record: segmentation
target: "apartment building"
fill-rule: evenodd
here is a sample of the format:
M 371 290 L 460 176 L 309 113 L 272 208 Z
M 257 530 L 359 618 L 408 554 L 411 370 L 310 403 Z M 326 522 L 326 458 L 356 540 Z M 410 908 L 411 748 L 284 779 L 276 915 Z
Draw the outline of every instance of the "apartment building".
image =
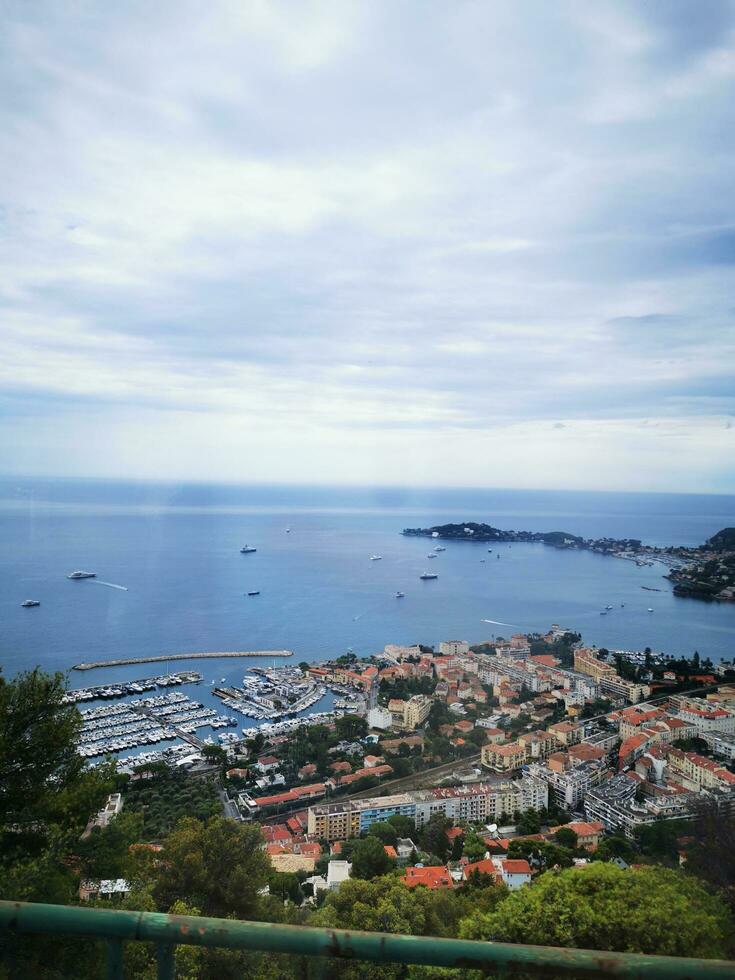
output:
M 579 808 L 590 789 L 603 783 L 609 776 L 611 771 L 606 761 L 598 759 L 586 761 L 575 764 L 566 753 L 556 753 L 551 755 L 546 763 L 534 763 L 529 766 L 529 775 L 544 781 L 548 786 L 550 798 L 559 806 L 565 809 L 574 810 Z
M 413 730 L 423 724 L 428 717 L 431 710 L 432 703 L 432 699 L 424 695 L 419 694 L 413 696 L 405 703 L 404 712 L 404 719 L 403 724 L 406 729 Z
M 526 747 L 518 742 L 503 744 L 490 743 L 483 746 L 481 752 L 481 764 L 487 768 L 500 772 L 510 772 L 518 769 L 525 764 L 528 754 Z
M 560 743 L 554 732 L 542 730 L 538 730 L 520 735 L 517 743 L 525 748 L 528 759 L 538 760 L 546 758 L 559 747 Z
M 469 642 L 462 640 L 448 640 L 440 642 L 439 649 L 441 656 L 463 656 L 469 654 Z
M 620 677 L 614 670 L 612 674 L 605 674 L 600 677 L 600 687 L 602 693 L 624 698 L 634 704 L 649 697 L 651 692 L 649 686 L 645 684 L 628 680 Z
M 714 761 L 693 752 L 687 752 L 671 747 L 666 755 L 668 768 L 673 777 L 680 779 L 686 788 L 698 791 L 705 789 L 726 788 L 735 786 L 735 775 Z
M 574 651 L 574 670 L 592 676 L 596 681 L 601 682 L 602 678 L 617 674 L 613 666 L 603 662 L 598 659 L 596 651 L 589 648 L 580 648 Z
M 413 820 L 420 830 L 436 812 L 457 821 L 496 821 L 499 815 L 545 807 L 548 803 L 548 786 L 542 781 L 531 777 L 497 784 L 480 783 L 415 791 L 384 797 L 317 805 L 309 808 L 307 824 L 309 836 L 329 841 L 343 840 L 360 834 L 376 822 L 383 821 L 396 814 L 404 815 Z

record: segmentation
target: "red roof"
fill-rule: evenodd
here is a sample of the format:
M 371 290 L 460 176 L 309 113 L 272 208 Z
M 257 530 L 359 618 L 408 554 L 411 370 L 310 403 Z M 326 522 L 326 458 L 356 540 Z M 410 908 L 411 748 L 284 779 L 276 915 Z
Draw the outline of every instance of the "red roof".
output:
M 528 861 L 520 859 L 505 859 L 502 863 L 503 870 L 508 874 L 531 874 L 532 871 Z
M 422 885 L 430 889 L 452 888 L 454 884 L 453 880 L 448 870 L 445 866 L 432 866 L 428 867 L 417 867 L 407 868 L 405 873 L 400 879 L 407 887 L 414 887 Z
M 497 876 L 499 872 L 497 867 L 491 859 L 485 859 L 466 865 L 463 869 L 463 875 L 464 879 L 468 879 L 473 872 Z
M 390 845 L 384 845 L 384 849 L 386 854 L 392 859 L 397 860 L 398 855 L 394 847 Z
M 445 834 L 450 841 L 452 841 L 456 838 L 463 835 L 464 833 L 463 829 L 459 827 L 453 827 L 445 830 Z

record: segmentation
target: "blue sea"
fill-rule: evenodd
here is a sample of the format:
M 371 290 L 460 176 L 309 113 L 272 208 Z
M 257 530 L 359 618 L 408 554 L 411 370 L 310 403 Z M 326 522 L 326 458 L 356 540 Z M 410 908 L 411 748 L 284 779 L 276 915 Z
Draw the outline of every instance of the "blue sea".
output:
M 504 529 L 563 530 L 586 536 L 638 537 L 651 544 L 698 544 L 722 527 L 735 525 L 735 497 L 491 490 L 430 490 L 190 485 L 13 478 L 0 480 L 0 662 L 6 676 L 37 665 L 49 670 L 66 670 L 79 661 L 194 651 L 292 649 L 294 662 L 319 660 L 352 650 L 360 656 L 381 650 L 386 643 L 435 643 L 455 637 L 475 642 L 518 631 L 545 630 L 553 621 L 580 631 L 587 642 L 618 648 L 650 648 L 667 653 L 729 658 L 735 653 L 735 604 L 708 604 L 674 597 L 660 566 L 638 568 L 633 562 L 530 544 L 498 545 L 490 555 L 482 543 L 449 542 L 436 560 L 426 558 L 435 541 L 401 536 L 402 528 L 469 520 L 486 521 Z M 239 683 L 245 669 L 259 661 L 224 660 L 176 662 L 171 668 L 197 668 L 210 680 Z M 71 673 L 72 687 L 155 675 L 161 664 Z M 95 571 L 98 579 L 73 582 L 65 577 L 76 568 Z M 21 609 L 25 598 L 41 599 L 40 608 Z M 425 569 L 439 574 L 435 582 L 418 579 Z M 201 686 L 196 697 L 220 706 Z M 239 554 L 246 542 L 258 549 L 255 554 Z M 614 609 L 604 617 L 599 612 L 609 603 Z

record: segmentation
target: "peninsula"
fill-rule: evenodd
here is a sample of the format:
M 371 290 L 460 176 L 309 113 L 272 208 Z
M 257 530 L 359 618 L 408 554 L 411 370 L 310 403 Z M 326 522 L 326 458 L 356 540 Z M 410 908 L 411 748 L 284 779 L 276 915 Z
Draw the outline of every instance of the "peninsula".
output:
M 696 598 L 708 601 L 735 601 L 735 528 L 724 528 L 708 539 L 704 544 L 695 547 L 675 546 L 660 547 L 643 544 L 640 539 L 586 538 L 564 531 L 550 532 L 503 530 L 486 523 L 452 523 L 425 528 L 405 528 L 402 535 L 428 537 L 441 540 L 510 543 L 540 543 L 557 548 L 585 550 L 635 561 L 639 565 L 651 565 L 654 561 L 664 563 L 669 569 L 665 577 L 674 583 L 673 591 L 676 596 Z

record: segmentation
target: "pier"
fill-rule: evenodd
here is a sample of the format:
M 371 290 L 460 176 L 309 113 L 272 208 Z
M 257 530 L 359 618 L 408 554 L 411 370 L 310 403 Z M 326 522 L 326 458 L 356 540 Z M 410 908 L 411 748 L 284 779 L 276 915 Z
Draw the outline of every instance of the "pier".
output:
M 90 662 L 84 662 L 74 665 L 72 669 L 81 671 L 99 668 L 158 662 L 165 662 L 173 660 L 235 658 L 254 658 L 258 657 L 271 658 L 278 657 L 285 658 L 293 656 L 293 652 L 288 650 L 266 650 L 260 651 L 201 652 L 179 653 L 141 657 L 136 657 Z

